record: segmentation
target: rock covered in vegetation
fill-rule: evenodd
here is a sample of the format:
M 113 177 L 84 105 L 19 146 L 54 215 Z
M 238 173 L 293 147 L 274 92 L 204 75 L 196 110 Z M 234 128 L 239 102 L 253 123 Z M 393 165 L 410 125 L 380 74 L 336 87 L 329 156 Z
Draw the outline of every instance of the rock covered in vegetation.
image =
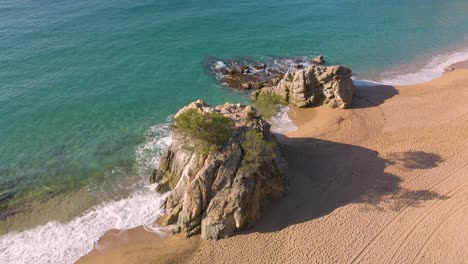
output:
M 188 236 L 199 233 L 205 239 L 220 239 L 231 235 L 237 230 L 249 227 L 257 220 L 270 199 L 282 195 L 285 187 L 285 174 L 286 164 L 280 152 L 275 138 L 270 132 L 270 125 L 257 115 L 252 107 L 239 104 L 228 103 L 212 108 L 200 100 L 190 104 L 179 111 L 175 117 L 175 125 L 173 129 L 173 142 L 162 156 L 159 166 L 152 178 L 159 183 L 158 188 L 160 192 L 172 190 L 163 205 L 166 210 L 165 215 L 158 220 L 164 226 L 174 226 L 173 230 L 182 229 Z M 218 133 L 215 131 L 197 131 L 200 117 L 204 118 L 214 113 L 222 115 L 233 121 L 229 137 L 222 142 L 213 142 L 210 148 L 201 150 L 197 134 Z M 196 130 L 190 135 L 178 128 L 182 121 L 187 123 Z M 218 125 L 224 128 L 230 125 L 219 117 Z M 186 116 L 198 116 L 193 118 L 186 118 Z
M 301 108 L 314 106 L 325 105 L 332 108 L 348 108 L 351 104 L 355 88 L 351 78 L 351 70 L 343 66 L 321 66 L 311 65 L 304 69 L 292 71 L 288 71 L 276 86 L 269 87 L 265 87 L 257 91 L 253 92 L 252 97 L 255 100 L 260 93 L 270 94 L 279 96 L 289 103 Z

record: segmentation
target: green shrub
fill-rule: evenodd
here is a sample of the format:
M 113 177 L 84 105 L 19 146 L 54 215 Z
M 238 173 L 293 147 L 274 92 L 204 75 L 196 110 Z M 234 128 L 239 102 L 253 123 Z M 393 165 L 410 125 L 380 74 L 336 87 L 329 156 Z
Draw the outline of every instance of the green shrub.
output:
M 263 116 L 264 118 L 268 119 L 278 113 L 281 107 L 287 105 L 286 101 L 280 97 L 276 95 L 264 94 L 259 94 L 253 104 L 253 106 L 257 109 L 258 113 L 259 114 Z
M 193 139 L 197 148 L 206 153 L 214 146 L 218 146 L 228 141 L 232 133 L 234 126 L 234 121 L 231 119 L 219 113 L 202 113 L 195 109 L 189 109 L 178 116 L 176 120 L 175 129 L 179 132 Z
M 273 158 L 274 158 L 273 143 L 265 140 L 262 132 L 258 132 L 254 130 L 249 130 L 251 131 L 246 132 L 245 139 L 243 143 L 242 142 L 242 147 L 245 152 L 244 159 L 246 162 L 248 167 L 253 170 L 259 170 L 263 162 L 267 162 Z
M 248 112 L 247 116 L 249 121 L 250 121 L 256 118 L 257 116 L 257 111 L 256 109 L 252 109 L 252 111 Z

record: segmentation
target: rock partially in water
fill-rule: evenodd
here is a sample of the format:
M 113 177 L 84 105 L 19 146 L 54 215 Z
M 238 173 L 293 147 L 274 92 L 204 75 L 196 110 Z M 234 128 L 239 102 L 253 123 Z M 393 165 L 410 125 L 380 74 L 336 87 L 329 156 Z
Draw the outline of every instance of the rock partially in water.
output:
M 163 205 L 166 210 L 166 214 L 157 221 L 173 230 L 181 229 L 189 236 L 200 232 L 203 239 L 218 239 L 230 236 L 238 230 L 252 226 L 258 218 L 270 199 L 281 196 L 284 192 L 286 181 L 285 175 L 286 163 L 279 150 L 276 139 L 270 131 L 270 125 L 259 116 L 252 107 L 239 104 L 228 103 L 212 108 L 200 100 L 181 109 L 175 118 L 177 127 L 177 118 L 180 114 L 189 109 L 196 109 L 201 113 L 220 113 L 235 121 L 235 126 L 229 140 L 217 148 L 212 148 L 209 153 L 203 153 L 195 148 L 193 138 L 180 134 L 177 129 L 173 129 L 173 141 L 162 157 L 156 173 L 152 177 L 159 183 L 158 191 L 172 190 Z M 252 155 L 248 155 L 250 150 L 246 148 L 246 138 L 253 134 L 260 135 L 265 147 L 255 155 L 256 163 L 252 166 Z
M 222 79 L 225 84 L 230 87 L 235 89 L 248 90 L 257 90 L 266 87 L 274 85 L 278 83 L 277 79 L 283 77 L 283 72 L 276 70 L 272 69 L 268 69 L 267 64 L 262 65 L 246 66 L 235 66 L 226 68 L 222 70 L 223 75 Z
M 266 87 L 275 86 L 279 81 L 287 70 L 292 69 L 301 69 L 306 67 L 312 63 L 307 57 L 301 57 L 299 58 L 292 58 L 276 59 L 266 63 L 264 62 L 254 61 L 245 58 L 232 60 L 225 62 L 220 61 L 212 62 L 210 68 L 213 74 L 215 74 L 217 79 L 225 85 L 233 89 L 246 90 L 257 90 Z
M 293 71 L 288 71 L 276 86 L 266 87 L 252 93 L 252 99 L 256 99 L 259 94 L 263 93 L 277 95 L 291 104 L 300 108 L 323 105 L 326 105 L 331 108 L 348 108 L 351 104 L 355 88 L 351 78 L 351 70 L 343 66 L 321 66 L 311 65 L 304 69 Z
M 230 74 L 225 77 L 224 80 L 227 85 L 232 88 L 246 90 L 255 89 L 259 89 L 263 87 L 268 86 L 269 83 L 267 78 L 265 81 L 263 81 L 264 77 L 259 75 L 249 75 L 250 71 L 249 69 L 247 73 Z
M 323 65 L 325 63 L 324 58 L 322 55 L 320 55 L 312 59 L 312 61 L 314 64 Z

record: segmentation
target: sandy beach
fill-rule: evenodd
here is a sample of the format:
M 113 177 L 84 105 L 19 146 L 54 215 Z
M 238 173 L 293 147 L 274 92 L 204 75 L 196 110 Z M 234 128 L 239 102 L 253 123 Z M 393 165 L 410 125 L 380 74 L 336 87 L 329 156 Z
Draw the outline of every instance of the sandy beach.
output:
M 299 130 L 279 138 L 289 164 L 289 189 L 286 196 L 272 204 L 254 227 L 230 238 L 218 241 L 202 241 L 198 236 L 186 239 L 180 235 L 164 238 L 137 230 L 109 233 L 97 245 L 95 250 L 81 259 L 78 263 L 451 263 L 467 263 L 468 257 L 468 126 L 468 69 L 456 69 L 435 80 L 417 85 L 397 87 L 387 86 L 358 87 L 351 109 L 339 110 L 322 107 L 313 109 L 294 109 L 289 113 Z

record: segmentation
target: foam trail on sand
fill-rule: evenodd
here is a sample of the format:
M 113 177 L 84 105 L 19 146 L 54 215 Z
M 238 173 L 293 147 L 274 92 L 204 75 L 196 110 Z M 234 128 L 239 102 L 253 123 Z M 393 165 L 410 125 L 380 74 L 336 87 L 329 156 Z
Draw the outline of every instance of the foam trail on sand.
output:
M 64 223 L 53 221 L 26 231 L 9 233 L 0 237 L 0 263 L 30 264 L 53 263 L 59 263 L 64 264 L 73 263 L 93 249 L 95 243 L 108 231 L 114 229 L 129 229 L 143 225 L 148 230 L 158 232 L 158 227 L 154 223 L 158 216 L 164 214 L 160 206 L 165 196 L 155 192 L 156 185 L 146 185 L 126 198 L 103 203 L 90 209 L 79 216 L 68 222 Z M 158 124 L 148 130 L 146 143 L 136 149 L 137 161 L 143 173 L 157 166 L 159 154 L 171 141 L 168 124 Z
M 45 225 L 18 233 L 10 233 L 5 235 L 0 238 L 0 263 L 73 263 L 81 257 L 92 250 L 95 243 L 101 237 L 108 231 L 112 229 L 128 229 L 143 225 L 157 232 L 157 228 L 153 223 L 156 218 L 163 213 L 160 208 L 162 194 L 155 193 L 154 188 L 148 189 L 134 194 L 128 198 L 103 204 L 95 207 L 78 217 L 67 223 L 50 222 Z
M 353 76 L 352 78 L 351 76 L 354 85 L 357 86 L 380 86 L 385 84 L 378 82 L 370 80 L 362 79 L 357 79 Z
M 286 106 L 287 107 L 281 107 L 279 112 L 268 120 L 271 124 L 271 131 L 275 133 L 285 134 L 289 132 L 292 132 L 297 130 L 297 128 L 289 117 L 288 112 L 290 108 Z
M 384 73 L 381 82 L 386 84 L 393 85 L 408 85 L 420 83 L 424 82 L 429 81 L 440 76 L 453 64 L 468 60 L 468 47 L 465 47 L 456 51 L 449 52 L 435 56 L 423 67 L 419 70 L 414 72 L 406 73 L 395 76 L 395 72 L 390 72 Z

